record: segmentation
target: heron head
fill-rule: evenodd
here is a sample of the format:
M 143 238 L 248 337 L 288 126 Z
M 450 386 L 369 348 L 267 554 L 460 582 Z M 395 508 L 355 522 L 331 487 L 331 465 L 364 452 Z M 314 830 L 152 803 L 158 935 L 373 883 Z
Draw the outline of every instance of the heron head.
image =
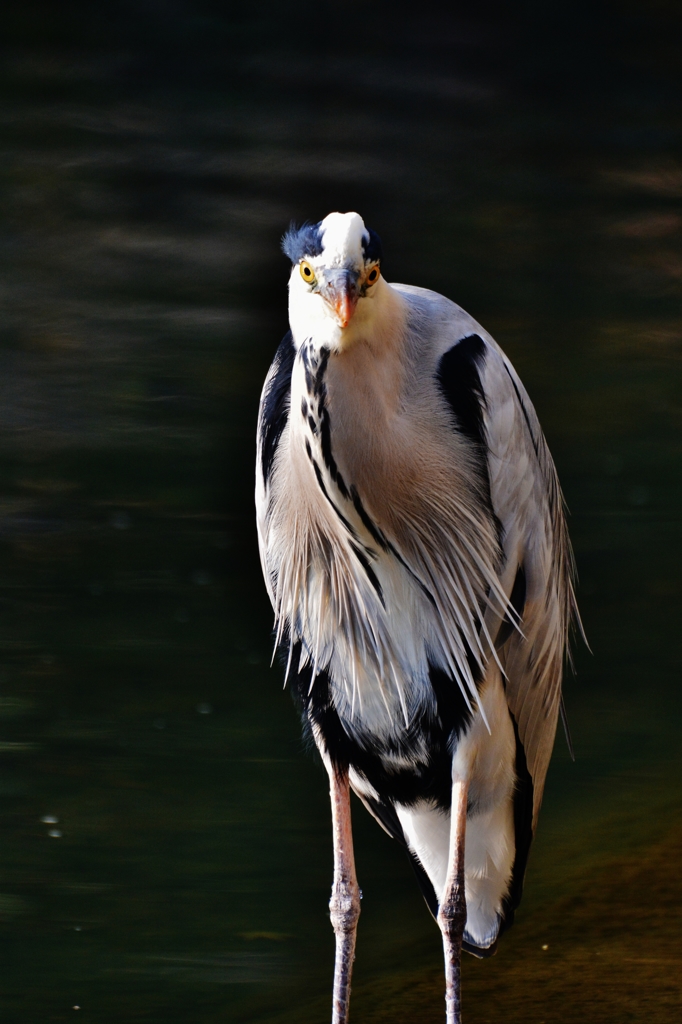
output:
M 380 267 L 382 245 L 377 235 L 366 227 L 358 213 L 331 213 L 316 225 L 307 224 L 299 228 L 292 226 L 283 239 L 282 248 L 293 264 L 289 285 L 289 316 L 294 337 L 301 341 L 305 337 L 338 350 L 342 349 L 371 319 L 373 301 L 380 292 L 383 284 Z

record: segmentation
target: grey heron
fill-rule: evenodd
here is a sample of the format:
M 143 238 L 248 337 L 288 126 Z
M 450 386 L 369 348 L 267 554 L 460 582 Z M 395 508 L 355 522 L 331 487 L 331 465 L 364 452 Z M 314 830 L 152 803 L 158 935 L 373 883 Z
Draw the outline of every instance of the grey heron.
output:
M 561 702 L 562 673 L 571 621 L 577 619 L 572 557 L 557 474 L 530 399 L 510 362 L 491 336 L 454 302 L 423 288 L 387 283 L 381 272 L 381 241 L 357 213 L 332 213 L 316 224 L 288 230 L 282 245 L 292 264 L 289 286 L 289 332 L 281 343 L 264 384 L 259 414 L 256 499 L 262 565 L 291 685 L 329 775 L 333 823 L 334 871 L 330 908 L 336 943 L 332 1021 L 346 1024 L 360 902 L 351 831 L 350 788 L 389 834 L 406 846 L 426 900 L 443 934 L 447 1023 L 460 1024 L 460 951 L 490 956 L 518 907 L 529 848 L 537 820 Z

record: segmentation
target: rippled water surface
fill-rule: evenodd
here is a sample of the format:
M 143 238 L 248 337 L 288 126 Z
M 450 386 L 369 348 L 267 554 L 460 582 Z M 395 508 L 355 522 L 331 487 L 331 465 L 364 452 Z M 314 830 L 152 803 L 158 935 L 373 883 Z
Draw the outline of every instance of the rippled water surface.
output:
M 577 649 L 578 674 L 565 687 L 577 758 L 573 765 L 559 735 L 521 911 L 494 961 L 465 963 L 467 1022 L 660 1022 L 680 1019 L 681 946 L 680 555 L 682 179 L 678 8 L 670 3 L 568 4 L 559 16 L 528 3 L 509 20 L 492 6 L 441 15 L 378 2 L 364 13 L 278 6 L 230 17 L 218 3 L 114 4 L 26 5 L 3 17 L 0 384 L 0 924 L 4 1021 L 195 1022 L 319 1022 L 326 1019 L 334 943 L 325 910 L 332 870 L 325 772 L 303 747 L 296 715 L 271 659 L 271 615 L 260 577 L 251 500 L 255 418 L 261 381 L 286 323 L 286 262 L 277 247 L 290 218 L 319 218 L 334 209 L 357 209 L 384 239 L 386 278 L 433 287 L 458 301 L 495 334 L 520 371 L 546 429 L 570 506 L 583 616 L 593 653 Z M 354 809 L 358 867 L 363 893 L 353 1019 L 411 1024 L 441 1020 L 440 942 L 402 854 L 358 806 Z

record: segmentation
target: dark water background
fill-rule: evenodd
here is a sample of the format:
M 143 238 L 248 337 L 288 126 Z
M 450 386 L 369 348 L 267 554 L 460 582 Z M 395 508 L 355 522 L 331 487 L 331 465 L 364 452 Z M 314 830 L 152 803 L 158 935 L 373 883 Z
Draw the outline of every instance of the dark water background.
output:
M 254 424 L 261 381 L 286 323 L 287 265 L 277 246 L 287 222 L 354 208 L 384 237 L 386 278 L 430 286 L 454 298 L 490 329 L 513 359 L 538 409 L 564 483 L 581 581 L 580 603 L 594 655 L 577 650 L 578 676 L 565 686 L 578 762 L 572 765 L 559 735 L 521 912 L 495 961 L 465 964 L 467 1022 L 661 1022 L 681 1019 L 681 686 L 679 676 L 682 281 L 682 9 L 672 2 L 395 5 L 277 4 L 250 7 L 203 2 L 29 3 L 1 14 L 0 393 L 0 907 L 2 1020 L 9 1022 L 320 1022 L 326 1020 L 333 945 L 326 909 L 332 868 L 325 772 L 303 749 L 296 715 L 270 662 L 271 613 L 261 583 L 252 513 Z M 442 1017 L 440 943 L 401 852 L 358 807 L 355 818 L 358 870 L 364 892 L 353 1016 L 356 1021 L 438 1022 Z

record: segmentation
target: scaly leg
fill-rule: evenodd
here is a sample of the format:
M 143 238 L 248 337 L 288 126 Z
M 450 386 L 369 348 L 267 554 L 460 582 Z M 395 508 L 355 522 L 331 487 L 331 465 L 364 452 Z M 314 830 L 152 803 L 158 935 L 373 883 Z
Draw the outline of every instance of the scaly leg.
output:
M 443 935 L 446 985 L 446 998 L 447 1024 L 461 1024 L 461 962 L 462 940 L 466 919 L 466 907 L 464 873 L 464 860 L 467 802 L 467 782 L 453 779 L 449 861 L 449 871 L 437 919 Z
M 330 905 L 330 915 L 336 938 L 336 947 L 333 996 L 332 1024 L 347 1024 L 348 1019 L 351 975 L 355 951 L 357 922 L 360 914 L 360 895 L 355 870 L 351 822 L 350 791 L 347 771 L 329 766 L 328 770 L 330 779 L 334 854 L 334 875 Z

